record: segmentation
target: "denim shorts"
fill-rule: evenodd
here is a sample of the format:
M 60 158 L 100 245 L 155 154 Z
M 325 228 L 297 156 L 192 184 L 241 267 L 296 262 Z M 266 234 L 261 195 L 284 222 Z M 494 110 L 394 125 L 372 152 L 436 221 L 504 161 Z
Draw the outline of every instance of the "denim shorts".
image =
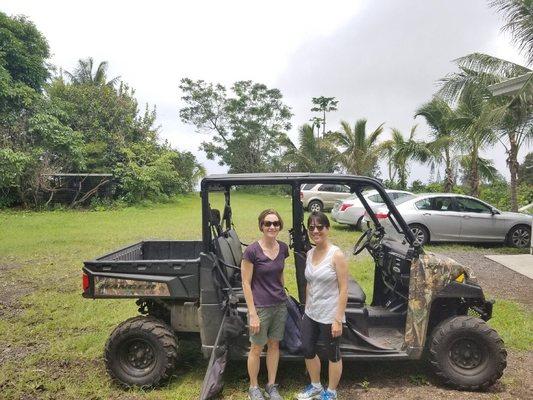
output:
M 267 342 L 268 339 L 280 341 L 284 338 L 285 323 L 288 315 L 286 303 L 284 302 L 277 305 L 266 307 L 257 307 L 256 309 L 260 322 L 260 331 L 256 334 L 250 334 L 250 342 L 257 345 L 264 346 Z M 249 314 L 248 316 L 248 324 L 249 322 Z

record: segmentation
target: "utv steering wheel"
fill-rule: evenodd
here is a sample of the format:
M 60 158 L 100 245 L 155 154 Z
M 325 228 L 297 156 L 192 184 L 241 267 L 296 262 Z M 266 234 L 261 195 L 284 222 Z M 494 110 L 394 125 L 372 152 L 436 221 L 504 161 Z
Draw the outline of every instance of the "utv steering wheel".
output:
M 354 244 L 353 254 L 356 255 L 363 251 L 364 249 L 368 247 L 372 238 L 373 234 L 373 229 L 369 228 L 359 237 L 358 241 Z

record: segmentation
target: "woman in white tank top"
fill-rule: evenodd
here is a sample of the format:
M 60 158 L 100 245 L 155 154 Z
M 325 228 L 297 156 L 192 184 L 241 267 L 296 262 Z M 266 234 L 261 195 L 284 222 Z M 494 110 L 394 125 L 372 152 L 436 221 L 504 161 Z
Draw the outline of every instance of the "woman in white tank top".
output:
M 342 373 L 342 361 L 339 348 L 339 341 L 342 334 L 345 310 L 348 296 L 348 271 L 347 262 L 344 255 L 340 249 L 329 242 L 329 230 L 330 224 L 326 215 L 320 212 L 312 212 L 308 219 L 308 228 L 311 239 L 315 242 L 316 246 L 307 253 L 305 275 L 307 282 L 305 312 L 302 322 L 302 345 L 307 369 L 312 382 L 301 392 L 296 396 L 300 400 L 318 399 L 327 400 L 337 399 L 336 389 Z M 329 380 L 327 390 L 324 390 L 320 382 L 320 360 L 316 354 L 316 345 L 319 340 L 324 340 L 327 344 L 327 350 L 329 362 Z

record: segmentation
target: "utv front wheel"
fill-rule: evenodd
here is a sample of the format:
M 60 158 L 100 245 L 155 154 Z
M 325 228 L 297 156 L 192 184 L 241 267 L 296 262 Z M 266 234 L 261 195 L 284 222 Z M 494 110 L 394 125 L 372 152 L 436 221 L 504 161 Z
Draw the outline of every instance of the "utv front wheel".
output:
M 152 317 L 139 316 L 129 319 L 117 326 L 106 343 L 104 357 L 107 371 L 112 378 L 120 384 L 127 387 L 134 386 L 139 386 L 143 387 L 156 386 L 162 381 L 169 378 L 176 365 L 177 357 L 177 341 L 170 327 L 162 321 Z
M 434 329 L 429 349 L 429 360 L 436 373 L 446 384 L 462 390 L 479 390 L 484 389 L 492 385 L 501 377 L 506 366 L 506 358 L 507 354 L 502 340 L 495 330 L 491 328 L 481 319 L 467 316 L 456 316 L 442 322 Z

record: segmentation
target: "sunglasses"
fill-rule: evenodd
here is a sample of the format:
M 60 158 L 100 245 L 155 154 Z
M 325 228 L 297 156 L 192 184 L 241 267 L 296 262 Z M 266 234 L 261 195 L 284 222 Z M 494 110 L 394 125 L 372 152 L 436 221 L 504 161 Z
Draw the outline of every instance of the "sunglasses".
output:
M 312 232 L 316 229 L 320 232 L 326 227 L 322 225 L 309 225 L 308 228 L 309 231 Z
M 272 226 L 277 228 L 281 226 L 280 221 L 265 221 L 261 224 L 264 226 L 268 228 Z

